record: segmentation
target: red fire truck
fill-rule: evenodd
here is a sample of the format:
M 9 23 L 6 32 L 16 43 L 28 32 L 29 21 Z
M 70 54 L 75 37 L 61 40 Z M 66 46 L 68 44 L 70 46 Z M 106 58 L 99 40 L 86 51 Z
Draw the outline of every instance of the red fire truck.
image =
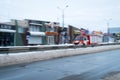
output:
M 100 35 L 80 35 L 76 36 L 73 42 L 75 45 L 79 45 L 88 46 L 92 46 L 97 45 L 101 43 L 102 43 L 103 37 Z

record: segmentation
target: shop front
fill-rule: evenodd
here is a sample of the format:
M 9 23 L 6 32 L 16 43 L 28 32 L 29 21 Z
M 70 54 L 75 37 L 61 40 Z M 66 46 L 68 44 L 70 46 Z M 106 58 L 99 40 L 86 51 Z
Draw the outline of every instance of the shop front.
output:
M 16 30 L 15 32 L 15 27 L 10 25 L 0 24 L 0 46 L 14 46 L 14 38 L 15 34 Z
M 14 46 L 14 33 L 10 33 L 6 32 L 7 33 L 3 32 L 0 32 L 0 46 Z
M 30 32 L 30 37 L 28 39 L 28 45 L 39 45 L 44 44 L 44 40 L 45 34 L 44 32 Z
M 57 39 L 58 35 L 57 37 L 58 33 L 56 32 L 46 32 L 45 35 L 46 33 L 46 38 L 47 44 L 56 44 L 56 42 L 58 38 Z

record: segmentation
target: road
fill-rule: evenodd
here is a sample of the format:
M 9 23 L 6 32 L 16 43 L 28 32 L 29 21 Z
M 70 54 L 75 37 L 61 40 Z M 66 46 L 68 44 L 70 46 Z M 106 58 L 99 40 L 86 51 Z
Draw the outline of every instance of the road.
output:
M 114 71 L 120 71 L 120 63 L 119 65 L 120 59 L 120 50 L 115 50 L 111 51 L 103 52 L 91 54 L 81 55 L 74 56 L 61 58 L 49 60 L 44 61 L 36 62 L 29 64 L 15 65 L 17 66 L 1 67 L 0 70 L 0 80 L 99 80 L 101 79 L 110 73 Z

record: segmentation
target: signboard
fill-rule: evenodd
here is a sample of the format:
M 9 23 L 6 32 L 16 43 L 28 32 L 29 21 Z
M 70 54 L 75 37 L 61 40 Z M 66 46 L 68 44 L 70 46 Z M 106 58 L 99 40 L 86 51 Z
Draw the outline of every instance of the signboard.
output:
M 4 29 L 15 30 L 15 26 L 3 24 L 0 24 L 0 29 Z
M 93 31 L 92 34 L 97 35 L 102 35 L 102 32 L 100 31 Z
M 58 35 L 58 33 L 56 32 L 45 32 L 46 35 Z

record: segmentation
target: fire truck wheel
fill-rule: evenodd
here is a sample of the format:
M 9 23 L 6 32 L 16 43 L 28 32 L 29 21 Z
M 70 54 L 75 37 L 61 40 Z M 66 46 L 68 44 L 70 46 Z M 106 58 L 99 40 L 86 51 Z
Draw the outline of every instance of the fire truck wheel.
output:
M 83 47 L 86 47 L 85 43 L 83 43 Z

